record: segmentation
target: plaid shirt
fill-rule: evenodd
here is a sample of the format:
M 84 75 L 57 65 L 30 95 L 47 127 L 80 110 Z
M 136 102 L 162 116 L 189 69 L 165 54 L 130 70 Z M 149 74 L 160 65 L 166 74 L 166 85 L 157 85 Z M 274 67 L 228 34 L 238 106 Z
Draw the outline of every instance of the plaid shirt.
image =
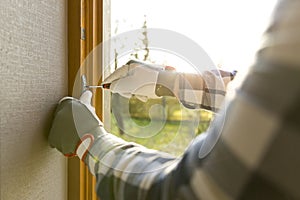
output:
M 286 0 L 280 2 L 272 23 L 266 33 L 267 38 L 266 42 L 257 55 L 257 60 L 247 77 L 233 99 L 226 101 L 225 107 L 215 119 L 207 132 L 207 137 L 197 137 L 181 158 L 176 158 L 161 152 L 154 151 L 133 143 L 126 142 L 110 134 L 104 134 L 98 139 L 85 160 L 90 169 L 97 177 L 97 192 L 101 199 L 145 199 L 149 200 L 168 199 L 184 199 L 191 200 L 195 199 L 212 200 L 246 199 L 253 200 L 300 199 L 300 128 L 300 13 L 300 0 Z
M 232 80 L 236 74 L 236 71 L 232 72 L 229 72 L 221 70 L 211 70 L 209 71 L 205 71 L 200 74 L 193 73 L 181 73 L 165 71 L 160 71 L 158 77 L 156 88 L 156 95 L 161 96 L 176 96 L 185 107 L 194 109 L 197 108 L 203 108 L 214 112 L 218 111 L 222 107 L 224 100 L 228 83 Z

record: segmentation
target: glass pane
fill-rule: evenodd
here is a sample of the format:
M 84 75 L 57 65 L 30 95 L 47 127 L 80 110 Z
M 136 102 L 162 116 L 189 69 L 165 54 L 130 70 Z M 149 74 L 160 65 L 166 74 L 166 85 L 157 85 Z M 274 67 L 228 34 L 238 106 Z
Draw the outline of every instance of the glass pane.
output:
M 148 28 L 158 28 L 167 29 L 178 32 L 193 40 L 201 46 L 209 55 L 218 66 L 225 68 L 240 70 L 247 68 L 251 63 L 254 54 L 260 43 L 262 34 L 265 29 L 274 6 L 277 0 L 267 0 L 263 1 L 257 0 L 250 1 L 228 0 L 188 0 L 184 1 L 174 0 L 111 0 L 111 24 L 112 36 L 134 29 L 143 28 L 145 21 Z
M 110 25 L 112 39 L 119 47 L 112 51 L 111 60 L 115 60 L 113 69 L 115 69 L 127 63 L 130 59 L 134 59 L 172 66 L 176 67 L 177 71 L 194 72 L 188 65 L 187 61 L 171 53 L 158 51 L 148 48 L 149 43 L 147 35 L 150 28 L 167 29 L 179 33 L 192 40 L 204 49 L 215 65 L 221 68 L 230 70 L 247 71 L 253 60 L 255 51 L 259 46 L 262 34 L 269 20 L 275 1 L 271 0 L 260 1 L 216 0 L 188 0 L 184 1 L 172 0 L 111 0 Z M 178 155 L 182 154 L 194 137 L 207 129 L 214 115 L 211 111 L 199 110 L 190 110 L 183 107 L 175 98 L 169 97 L 143 102 L 134 97 L 127 99 L 117 94 L 112 94 L 112 120 L 111 129 L 113 133 L 129 141 L 137 142 L 146 146 Z M 135 29 L 142 29 L 141 35 L 136 38 L 135 44 L 137 49 L 141 48 L 145 51 L 134 51 L 123 53 L 118 52 L 126 42 L 116 36 Z

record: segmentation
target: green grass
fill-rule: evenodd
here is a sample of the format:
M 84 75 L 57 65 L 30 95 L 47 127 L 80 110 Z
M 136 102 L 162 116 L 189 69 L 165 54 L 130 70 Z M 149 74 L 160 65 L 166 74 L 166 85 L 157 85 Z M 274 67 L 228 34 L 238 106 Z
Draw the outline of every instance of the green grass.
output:
M 134 142 L 140 144 L 149 148 L 167 152 L 174 155 L 178 156 L 182 154 L 188 146 L 193 139 L 199 134 L 203 132 L 207 129 L 209 125 L 209 121 L 201 122 L 198 124 L 192 121 L 168 121 L 163 125 L 159 131 L 156 130 L 156 123 L 160 126 L 160 122 L 153 122 L 154 125 L 150 129 L 144 128 L 150 125 L 150 119 L 144 118 L 138 118 L 124 119 L 124 129 L 125 133 L 121 135 L 115 118 L 112 113 L 112 121 L 111 132 L 127 141 Z
M 146 102 L 143 102 L 134 97 L 130 98 L 129 100 L 117 94 L 112 94 L 112 111 L 117 114 L 118 119 L 122 119 L 123 125 L 124 134 L 120 134 L 120 128 L 122 124 L 117 124 L 114 114 L 111 114 L 111 132 L 127 141 L 138 143 L 152 149 L 155 149 L 173 154 L 174 155 L 181 155 L 195 137 L 207 129 L 213 116 L 211 112 L 200 110 L 191 110 L 184 107 L 180 104 L 176 98 L 170 97 L 165 97 L 158 99 L 151 99 Z

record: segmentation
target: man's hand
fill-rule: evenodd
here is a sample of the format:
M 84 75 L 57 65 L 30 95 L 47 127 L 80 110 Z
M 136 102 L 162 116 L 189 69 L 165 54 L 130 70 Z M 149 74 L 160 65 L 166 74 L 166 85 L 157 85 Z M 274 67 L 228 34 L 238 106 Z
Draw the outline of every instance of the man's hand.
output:
M 156 84 L 159 72 L 165 70 L 165 66 L 145 64 L 141 62 L 135 61 L 129 61 L 127 64 L 119 68 L 102 82 L 104 83 L 102 84 L 111 83 L 110 90 L 114 93 L 118 93 L 124 97 L 129 98 L 134 95 L 141 100 L 145 101 L 149 98 L 159 98 L 155 93 Z
M 54 117 L 51 128 L 48 138 L 49 144 L 57 149 L 66 156 L 74 156 L 78 155 L 82 159 L 87 151 L 94 141 L 96 139 L 101 135 L 104 130 L 102 127 L 102 123 L 97 116 L 94 108 L 90 104 L 92 96 L 92 92 L 88 90 L 81 95 L 80 100 L 70 97 L 66 97 L 61 100 L 58 105 L 55 112 Z
M 111 84 L 110 88 L 113 93 L 118 93 L 124 97 L 129 98 L 133 95 L 145 102 L 149 98 L 158 98 L 162 96 L 175 96 L 186 108 L 201 108 L 214 111 L 219 110 L 223 103 L 224 97 L 225 97 L 227 84 L 235 78 L 236 71 L 230 72 L 219 70 L 204 71 L 202 74 L 189 73 L 180 73 L 176 72 L 175 68 L 168 67 L 157 65 L 150 65 L 135 61 L 130 61 L 125 65 L 118 69 L 104 80 L 103 84 Z

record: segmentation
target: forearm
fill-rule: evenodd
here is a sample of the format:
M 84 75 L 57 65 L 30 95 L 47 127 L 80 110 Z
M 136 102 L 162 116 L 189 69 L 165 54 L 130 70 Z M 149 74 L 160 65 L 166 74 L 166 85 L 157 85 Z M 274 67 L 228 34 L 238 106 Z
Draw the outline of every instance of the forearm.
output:
M 208 156 L 198 162 L 200 169 L 194 176 L 197 181 L 198 185 L 204 185 L 198 194 L 201 199 L 300 199 L 300 194 L 298 188 L 300 176 L 298 172 L 300 164 L 298 153 L 299 153 L 300 108 L 299 104 L 300 98 L 300 59 L 299 55 L 300 45 L 300 16 L 299 12 L 300 2 L 296 0 L 287 0 L 280 3 L 276 11 L 274 20 L 266 32 L 267 39 L 265 44 L 258 53 L 256 62 L 232 101 L 226 107 L 224 114 L 218 117 L 208 135 L 209 137 L 213 133 L 220 133 L 220 138 Z M 224 125 L 216 122 L 224 116 Z M 297 35 L 296 39 L 286 36 L 286 32 L 290 35 Z M 218 191 L 209 194 L 205 191 Z
M 229 82 L 232 81 L 235 75 L 235 72 L 229 72 L 221 70 L 216 70 L 212 71 L 206 71 L 202 74 L 188 73 L 182 73 L 166 71 L 162 71 L 159 73 L 156 88 L 156 96 L 176 96 L 186 107 L 193 108 L 204 108 L 209 110 L 216 111 L 220 108 L 223 102 L 226 93 L 226 89 Z
M 275 36 L 284 30 L 288 30 L 299 36 L 299 23 L 300 17 L 297 11 L 300 7 L 299 1 L 287 1 L 283 7 L 285 12 L 279 17 L 275 21 L 268 30 L 269 37 L 274 39 L 269 40 L 259 53 L 257 61 L 234 98 L 222 113 L 216 117 L 210 129 L 206 140 L 196 139 L 182 159 L 178 160 L 158 152 L 154 152 L 138 145 L 127 143 L 110 135 L 104 135 L 98 140 L 87 157 L 86 162 L 97 176 L 98 186 L 98 193 L 102 199 L 176 199 L 241 199 L 300 199 L 300 194 L 298 188 L 300 178 L 298 173 L 300 164 L 299 153 L 300 95 L 299 79 L 300 75 L 300 58 L 297 50 L 300 46 L 299 40 L 293 42 L 288 38 L 283 37 L 279 44 Z M 291 10 L 294 17 L 284 15 Z M 162 166 L 161 170 L 155 170 L 158 166 Z M 168 89 L 174 93 L 173 87 Z M 286 49 L 287 53 L 281 49 Z
M 160 179 L 164 179 L 165 175 L 179 162 L 176 158 L 168 154 L 149 149 L 134 143 L 127 142 L 113 135 L 106 133 L 97 140 L 89 152 L 84 162 L 89 166 L 91 172 L 97 176 L 97 192 L 100 198 L 104 200 L 107 199 L 132 199 L 130 200 L 138 199 L 142 199 L 146 198 L 156 200 L 156 198 L 148 198 L 155 193 L 149 193 L 150 188 L 160 181 Z M 162 190 L 160 193 L 157 189 L 155 194 L 162 195 Z

